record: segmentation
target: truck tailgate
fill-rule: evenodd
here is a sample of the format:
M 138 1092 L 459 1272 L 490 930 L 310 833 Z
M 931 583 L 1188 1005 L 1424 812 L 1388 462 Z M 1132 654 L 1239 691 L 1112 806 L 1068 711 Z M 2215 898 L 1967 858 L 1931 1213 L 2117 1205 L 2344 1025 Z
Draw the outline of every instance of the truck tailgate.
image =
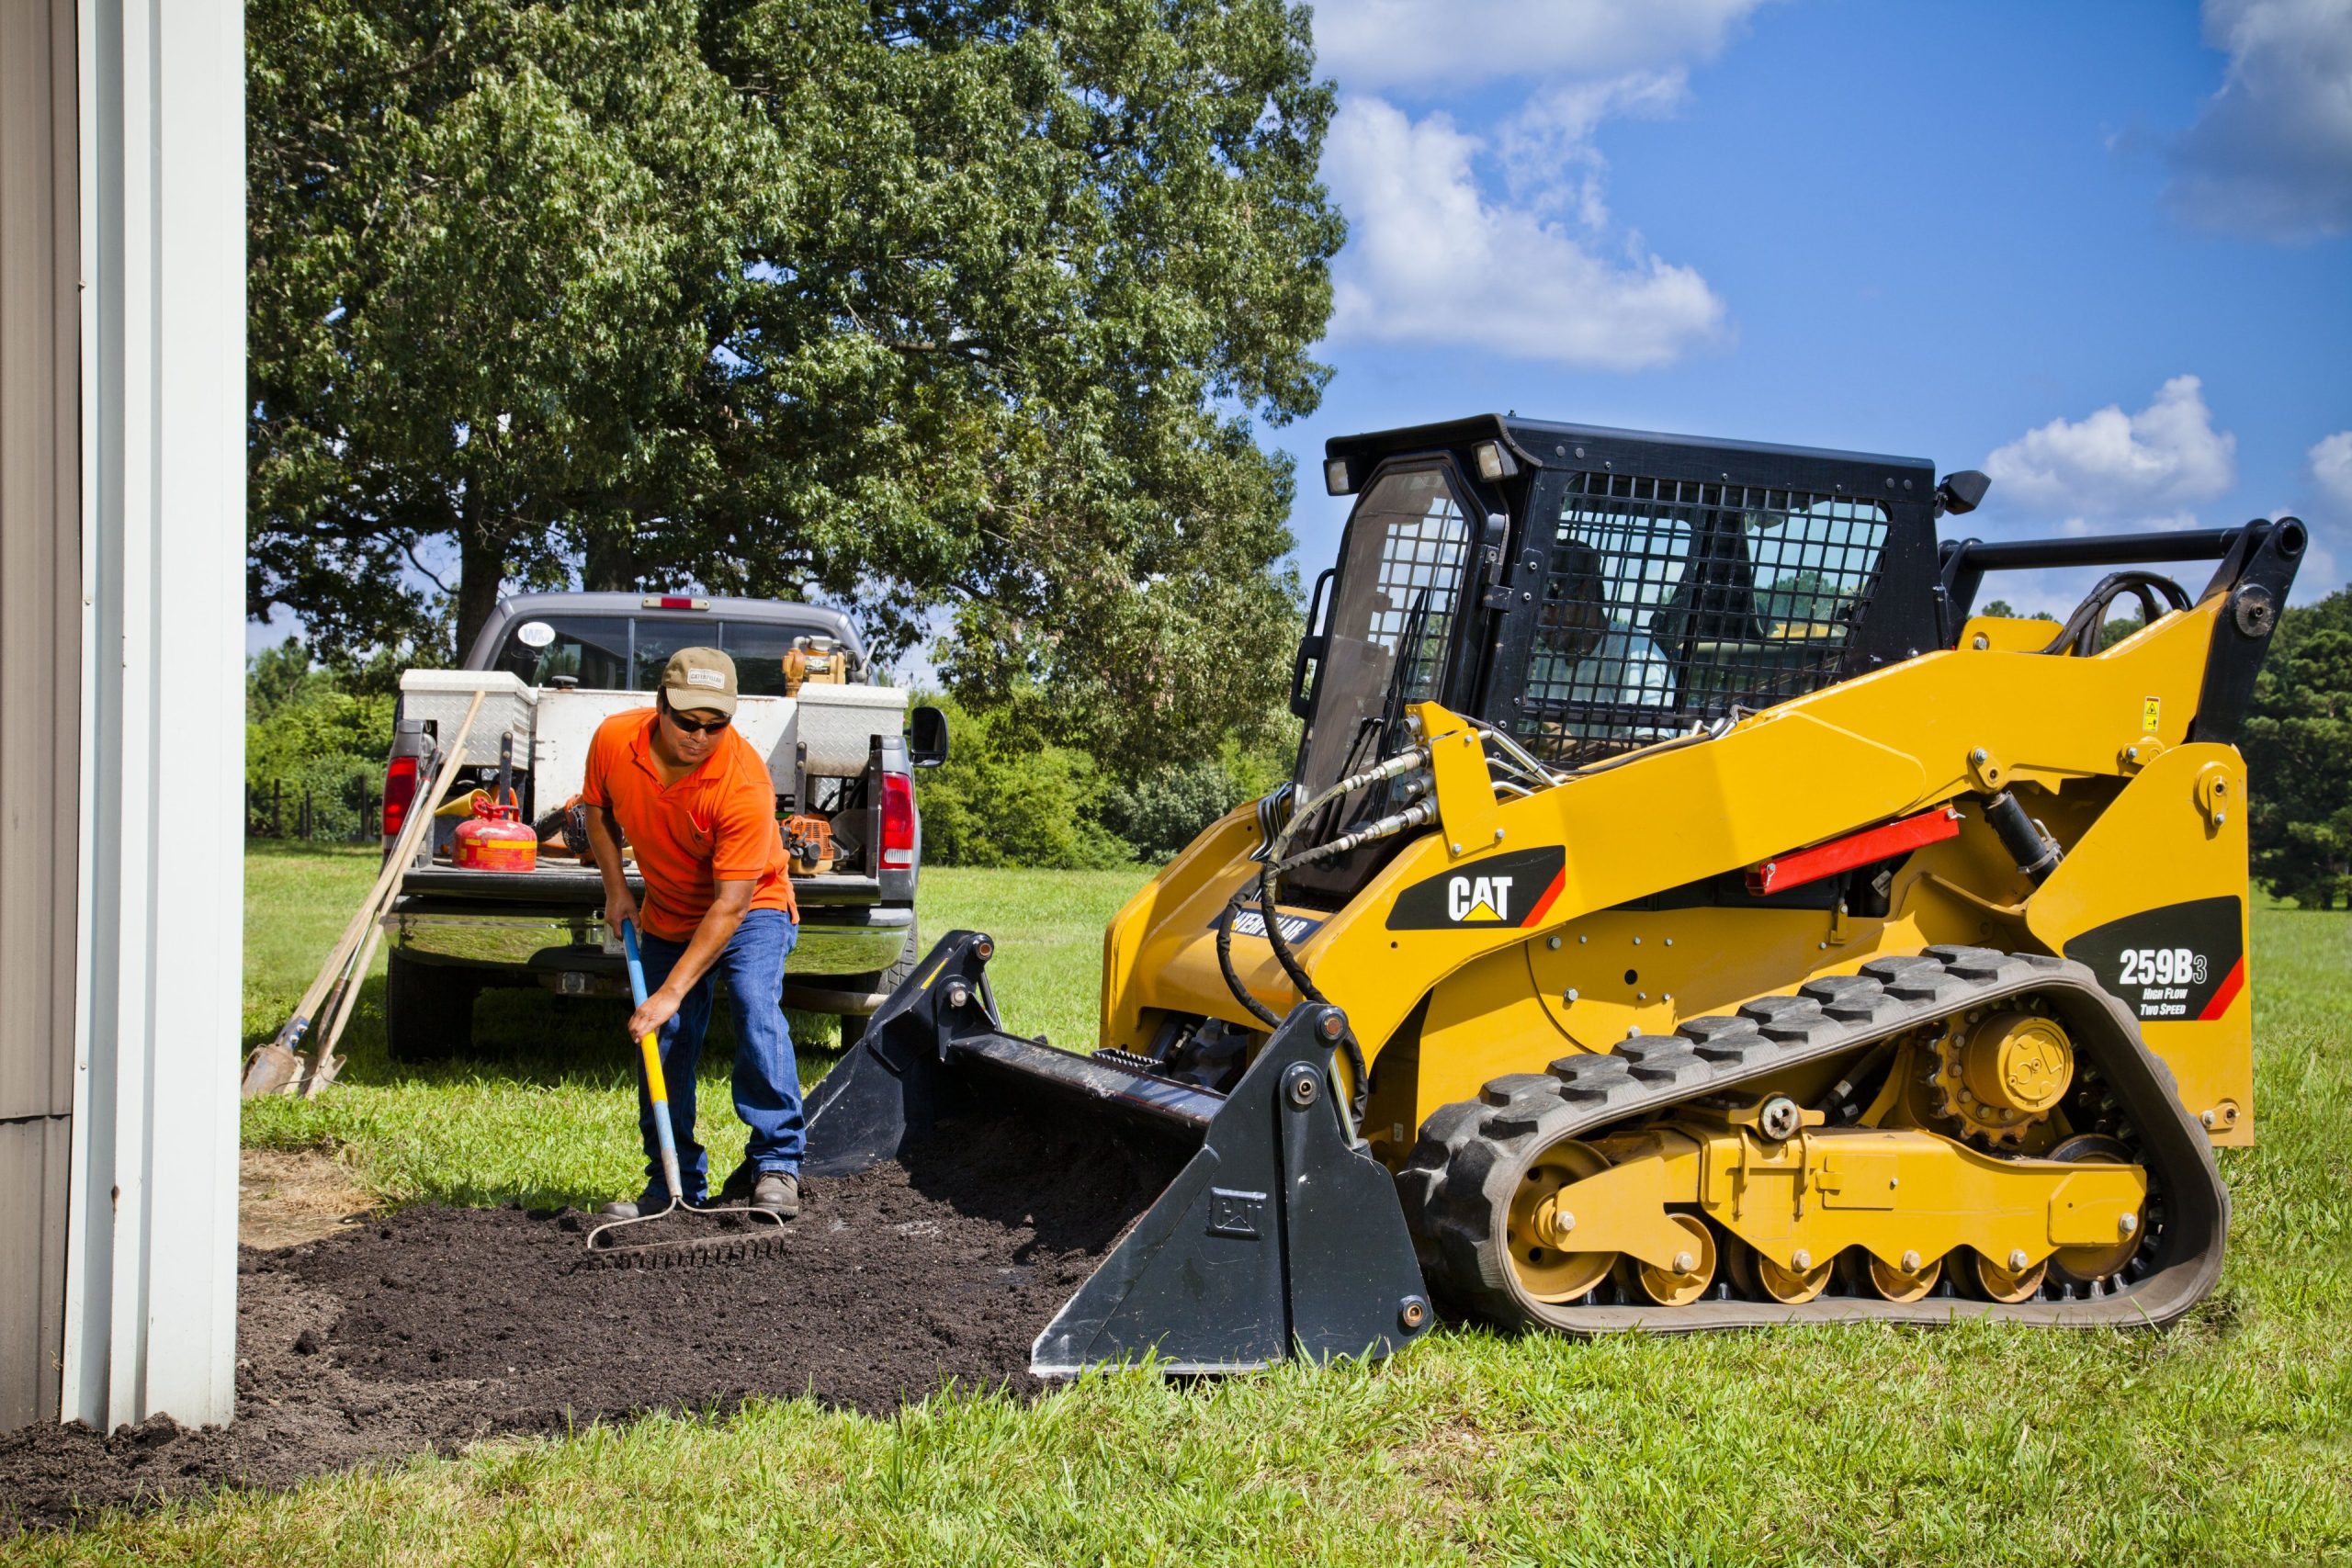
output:
M 466 900 L 514 905 L 558 904 L 603 908 L 601 875 L 590 866 L 543 863 L 530 872 L 489 872 L 435 865 L 411 868 L 402 877 L 400 892 L 407 897 Z M 877 878 L 865 875 L 826 874 L 792 877 L 794 895 L 805 907 L 878 903 L 882 895 Z M 632 871 L 628 877 L 631 890 L 642 897 L 642 880 Z

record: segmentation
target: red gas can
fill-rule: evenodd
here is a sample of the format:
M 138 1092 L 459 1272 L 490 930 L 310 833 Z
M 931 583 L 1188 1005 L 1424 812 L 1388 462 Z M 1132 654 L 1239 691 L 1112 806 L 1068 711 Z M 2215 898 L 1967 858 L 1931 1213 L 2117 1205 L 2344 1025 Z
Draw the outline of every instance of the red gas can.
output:
M 451 863 L 458 869 L 502 872 L 528 872 L 535 868 L 538 839 L 533 829 L 519 820 L 519 807 L 512 802 L 493 803 L 484 795 L 476 798 L 474 818 L 459 825 L 454 834 Z

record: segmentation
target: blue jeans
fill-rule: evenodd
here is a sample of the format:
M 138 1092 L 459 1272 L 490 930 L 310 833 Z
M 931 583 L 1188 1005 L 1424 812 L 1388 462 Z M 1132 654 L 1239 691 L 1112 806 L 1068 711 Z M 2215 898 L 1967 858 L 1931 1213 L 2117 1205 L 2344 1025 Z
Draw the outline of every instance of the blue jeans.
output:
M 793 1043 L 780 1005 L 786 958 L 797 942 L 797 926 L 782 910 L 761 908 L 749 911 L 712 967 L 695 986 L 660 1035 L 659 1043 L 669 1098 L 668 1104 L 686 1201 L 698 1202 L 707 1190 L 707 1150 L 695 1139 L 698 1065 L 712 1012 L 716 983 L 725 983 L 737 1038 L 731 1085 L 736 1111 L 750 1130 L 746 1160 L 760 1171 L 798 1172 L 804 1144 L 803 1109 Z M 662 986 L 687 947 L 639 931 L 640 958 L 650 989 Z M 639 1108 L 650 1195 L 664 1194 L 652 1108 L 640 1074 Z

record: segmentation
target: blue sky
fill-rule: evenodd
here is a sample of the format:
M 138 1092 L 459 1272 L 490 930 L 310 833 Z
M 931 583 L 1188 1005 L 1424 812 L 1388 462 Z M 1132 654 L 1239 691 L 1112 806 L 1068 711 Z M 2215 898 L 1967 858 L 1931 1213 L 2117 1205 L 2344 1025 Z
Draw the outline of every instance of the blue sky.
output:
M 1318 56 L 1341 96 L 1323 168 L 1351 224 L 1326 360 L 1336 369 L 1318 413 L 1264 437 L 1299 457 L 1298 559 L 1310 573 L 1331 559 L 1347 503 L 1320 493 L 1325 437 L 1496 409 L 1575 422 L 1894 453 L 1991 470 L 1996 482 L 1983 511 L 1945 525 L 1988 537 L 2227 525 L 2291 511 L 2315 529 L 2295 598 L 2306 602 L 2345 583 L 2352 557 L 2352 0 L 1932 6 L 1843 0 L 1326 0 L 1316 7 Z M 2085 584 L 2073 578 L 1996 580 L 1990 594 L 2063 611 Z

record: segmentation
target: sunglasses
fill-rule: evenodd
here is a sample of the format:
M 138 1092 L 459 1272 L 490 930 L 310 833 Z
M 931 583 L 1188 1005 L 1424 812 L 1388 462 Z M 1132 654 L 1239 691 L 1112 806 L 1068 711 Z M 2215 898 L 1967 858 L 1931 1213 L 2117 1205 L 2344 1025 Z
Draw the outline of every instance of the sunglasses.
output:
M 677 712 L 665 706 L 663 712 L 670 722 L 687 734 L 716 733 L 727 729 L 731 724 L 731 716 L 723 716 L 713 721 L 698 722 L 687 718 Z

